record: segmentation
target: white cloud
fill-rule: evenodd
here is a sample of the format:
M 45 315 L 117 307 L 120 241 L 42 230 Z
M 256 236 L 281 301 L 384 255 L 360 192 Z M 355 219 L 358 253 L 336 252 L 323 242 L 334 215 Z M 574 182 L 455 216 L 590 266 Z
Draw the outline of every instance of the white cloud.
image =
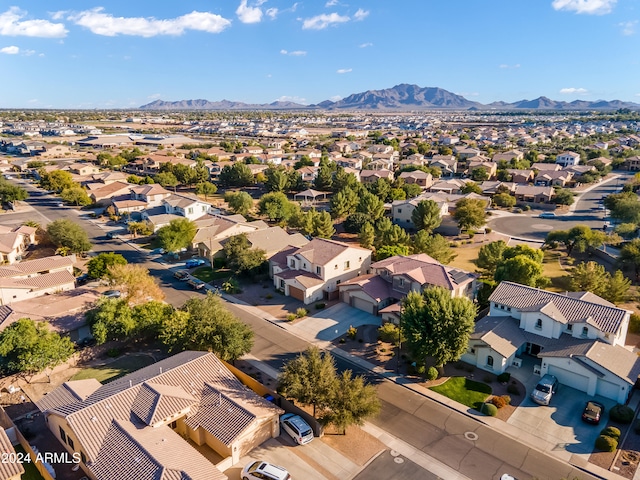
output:
M 331 97 L 330 96 L 330 100 L 335 102 L 341 100 L 343 97 L 339 95 L 335 95 Z
M 301 97 L 293 96 L 286 96 L 286 95 L 280 97 L 276 99 L 276 101 L 285 102 L 293 102 L 301 104 L 305 104 L 306 103 L 306 99 Z
M 330 0 L 326 2 L 325 7 L 331 7 L 339 4 L 339 1 L 337 0 Z
M 372 47 L 373 45 L 373 43 L 369 42 L 365 42 L 367 43 L 363 43 L 359 45 L 359 48 L 363 48 Z
M 264 0 L 260 0 L 253 6 L 248 5 L 248 0 L 241 0 L 240 4 L 236 10 L 235 14 L 236 13 L 240 21 L 247 24 L 257 23 L 261 22 L 263 13 L 261 8 L 259 8 L 264 2 Z
M 354 15 L 354 19 L 357 21 L 360 21 L 364 19 L 368 16 L 370 12 L 362 9 L 358 9 Z
M 284 55 L 295 56 L 305 56 L 307 53 L 308 52 L 300 50 L 294 51 L 288 51 L 284 49 L 283 49 L 279 52 Z
M 323 14 L 303 20 L 303 29 L 307 29 L 320 30 L 324 29 L 332 25 L 347 22 L 351 19 L 347 16 L 342 16 L 336 13 L 332 13 L 330 14 Z
M 155 93 L 148 96 L 147 99 L 153 100 L 160 99 L 162 96 L 163 95 L 159 93 Z
M 0 53 L 11 55 L 16 55 L 20 53 L 20 51 L 19 47 L 15 46 L 7 46 L 9 47 L 4 47 L 0 49 Z
M 629 36 L 635 34 L 635 28 L 638 23 L 637 19 L 632 21 L 622 22 L 617 25 L 622 28 L 622 35 Z
M 336 73 L 341 74 L 343 74 L 352 72 L 352 69 L 350 68 L 346 69 L 338 69 Z
M 94 34 L 106 36 L 128 35 L 132 36 L 153 37 L 159 35 L 181 35 L 188 30 L 194 30 L 212 33 L 220 33 L 230 25 L 231 21 L 218 15 L 207 12 L 193 12 L 171 19 L 160 20 L 153 17 L 115 17 L 110 14 L 104 13 L 104 7 L 99 7 L 70 15 L 68 19 L 79 25 L 87 28 Z
M 601 15 L 610 13 L 618 0 L 553 0 L 552 7 L 556 10 L 561 10 L 572 11 L 579 14 L 588 14 Z
M 17 7 L 10 7 L 6 12 L 0 13 L 0 35 L 9 36 L 26 36 L 31 37 L 54 38 L 65 37 L 68 32 L 62 23 L 53 23 L 46 20 L 39 19 L 29 20 L 21 20 L 27 15 L 26 11 L 21 10 Z
M 503 64 L 499 65 L 500 70 L 501 69 L 516 69 L 520 68 L 521 65 L 519 64 L 510 65 L 506 64 Z
M 568 88 L 562 88 L 559 92 L 559 93 L 564 94 L 572 94 L 583 95 L 588 93 L 588 90 L 584 88 L 580 88 L 570 87 Z
M 269 18 L 274 19 L 276 18 L 279 12 L 278 8 L 270 8 L 266 10 L 265 13 Z

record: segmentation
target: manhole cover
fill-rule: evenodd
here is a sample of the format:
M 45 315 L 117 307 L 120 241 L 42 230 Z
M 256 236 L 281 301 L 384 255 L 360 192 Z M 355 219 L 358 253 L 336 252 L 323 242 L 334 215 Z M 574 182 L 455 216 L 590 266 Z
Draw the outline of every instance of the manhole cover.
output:
M 404 459 L 401 457 L 397 456 L 394 458 L 394 462 L 399 464 L 404 463 Z
M 479 439 L 478 435 L 474 432 L 469 431 L 464 433 L 465 438 L 471 441 L 475 441 Z
M 391 450 L 390 453 L 392 456 L 396 457 L 400 455 L 400 453 L 394 450 Z

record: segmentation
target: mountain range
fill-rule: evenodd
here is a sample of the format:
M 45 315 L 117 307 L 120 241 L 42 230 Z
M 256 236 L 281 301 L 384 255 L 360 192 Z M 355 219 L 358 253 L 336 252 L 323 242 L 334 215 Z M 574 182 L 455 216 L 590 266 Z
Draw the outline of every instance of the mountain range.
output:
M 579 110 L 615 110 L 624 108 L 640 110 L 640 104 L 615 100 L 610 101 L 600 100 L 595 101 L 577 100 L 570 102 L 552 100 L 544 96 L 531 100 L 522 100 L 511 103 L 501 101 L 484 104 L 469 100 L 462 96 L 437 87 L 420 87 L 416 85 L 400 84 L 388 89 L 367 91 L 350 95 L 338 101 L 327 100 L 314 105 L 304 105 L 292 102 L 277 101 L 267 104 L 250 104 L 225 100 L 211 102 L 207 100 L 156 101 L 141 106 L 139 110 L 292 110 L 299 109 L 393 111 L 448 110 L 543 110 L 547 111 L 558 110 L 562 111 Z

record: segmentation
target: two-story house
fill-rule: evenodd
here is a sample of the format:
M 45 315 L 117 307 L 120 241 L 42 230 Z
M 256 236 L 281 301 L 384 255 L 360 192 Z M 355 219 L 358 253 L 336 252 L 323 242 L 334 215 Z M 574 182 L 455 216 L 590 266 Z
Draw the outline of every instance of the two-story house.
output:
M 580 161 L 580 154 L 573 152 L 564 152 L 557 155 L 555 163 L 564 167 L 578 165 Z
M 5 263 L 12 264 L 22 259 L 22 256 L 30 245 L 34 245 L 36 242 L 35 233 L 36 235 L 36 228 L 24 225 L 17 227 L 11 227 L 0 225 L 0 263 Z
M 354 307 L 375 315 L 382 314 L 384 309 L 388 313 L 399 312 L 399 302 L 411 291 L 420 292 L 429 287 L 438 286 L 450 291 L 452 297 L 467 297 L 474 300 L 477 290 L 477 275 L 458 269 L 444 265 L 426 254 L 418 254 L 407 256 L 394 256 L 371 264 L 372 273 L 359 276 L 351 280 L 339 284 L 340 297 L 342 301 Z M 383 316 L 384 319 L 398 323 L 399 316 Z M 397 307 L 389 309 L 384 308 L 393 305 Z
M 211 204 L 203 202 L 195 197 L 179 194 L 172 194 L 162 199 L 162 204 L 164 207 L 167 214 L 179 215 L 192 220 L 199 218 L 207 214 L 212 208 Z
M 624 404 L 640 373 L 640 357 L 624 347 L 631 312 L 617 307 L 609 302 L 589 292 L 572 292 L 560 294 L 510 282 L 501 282 L 489 298 L 490 304 L 489 314 L 477 322 L 466 352 L 461 359 L 482 369 L 499 374 L 511 367 L 521 368 L 525 356 L 534 359 L 533 369 L 535 374 L 543 375 L 548 373 L 556 376 L 561 383 L 592 395 L 601 395 Z
M 408 171 L 402 172 L 398 177 L 401 178 L 408 184 L 416 184 L 425 189 L 430 187 L 433 183 L 433 178 L 431 174 L 420 170 L 416 170 L 414 171 Z
M 391 210 L 392 216 L 392 222 L 406 229 L 416 229 L 412 219 L 413 212 L 419 203 L 426 200 L 432 200 L 437 203 L 440 209 L 440 216 L 442 217 L 448 214 L 449 204 L 445 196 L 435 193 L 424 193 L 416 197 L 405 200 L 397 200 L 392 202 Z
M 275 287 L 283 291 L 285 295 L 291 296 L 308 304 L 325 299 L 332 299 L 337 298 L 338 294 L 337 286 L 341 283 L 368 272 L 371 262 L 371 250 L 352 246 L 344 243 L 326 239 L 315 238 L 302 247 L 289 246 L 273 256 L 269 259 L 270 271 Z

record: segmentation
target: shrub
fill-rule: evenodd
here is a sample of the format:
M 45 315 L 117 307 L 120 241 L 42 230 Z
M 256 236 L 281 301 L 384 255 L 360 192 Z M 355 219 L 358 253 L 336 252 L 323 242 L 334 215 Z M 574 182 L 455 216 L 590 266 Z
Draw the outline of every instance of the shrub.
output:
M 612 421 L 624 424 L 629 424 L 632 422 L 634 415 L 634 410 L 630 407 L 623 405 L 619 404 L 610 409 L 609 415 Z
M 489 234 L 490 233 L 492 232 L 492 229 L 488 227 L 485 228 L 485 233 Z
M 353 340 L 356 338 L 357 332 L 357 328 L 352 326 L 350 326 L 347 332 L 348 337 L 352 340 Z
M 389 322 L 382 325 L 378 330 L 379 338 L 384 342 L 396 344 L 398 343 L 399 335 L 399 330 L 398 326 Z
M 595 447 L 599 450 L 606 452 L 612 452 L 616 450 L 618 445 L 617 440 L 611 437 L 601 435 L 596 439 L 595 443 Z
M 640 333 L 640 315 L 634 313 L 630 315 L 629 332 L 634 333 Z
M 613 438 L 618 441 L 621 435 L 621 431 L 617 428 L 612 426 L 607 426 L 609 427 L 604 428 L 600 433 L 601 436 L 605 436 Z
M 506 405 L 510 405 L 511 403 L 511 397 L 508 395 L 502 395 L 501 398 L 505 401 Z
M 497 377 L 498 382 L 503 383 L 507 383 L 510 379 L 510 373 L 506 372 L 500 373 Z
M 292 321 L 296 319 L 297 318 L 296 314 L 292 313 L 288 313 L 286 317 L 287 321 Z
M 493 396 L 490 401 L 495 407 L 499 409 L 502 408 L 507 405 L 507 404 L 504 399 L 500 396 Z
M 427 371 L 427 372 L 426 376 L 428 380 L 436 380 L 438 377 L 439 373 L 437 369 L 435 367 L 431 366 Z
M 297 309 L 295 314 L 297 318 L 301 318 L 306 316 L 308 313 L 308 312 L 304 307 L 303 309 L 302 307 Z
M 484 414 L 492 417 L 497 415 L 498 409 L 494 404 L 490 403 L 482 403 L 480 410 L 480 412 Z
M 507 392 L 512 395 L 520 395 L 520 392 L 518 386 L 514 384 L 510 384 L 507 388 Z
M 425 373 L 426 369 L 425 365 L 417 365 L 415 369 L 417 374 L 419 374 L 421 375 Z
M 324 309 L 326 305 L 325 303 L 317 303 L 316 302 L 315 307 L 317 310 Z
M 476 233 L 474 232 L 476 231 L 471 230 L 467 230 L 467 235 L 468 233 L 469 238 L 474 238 Z

